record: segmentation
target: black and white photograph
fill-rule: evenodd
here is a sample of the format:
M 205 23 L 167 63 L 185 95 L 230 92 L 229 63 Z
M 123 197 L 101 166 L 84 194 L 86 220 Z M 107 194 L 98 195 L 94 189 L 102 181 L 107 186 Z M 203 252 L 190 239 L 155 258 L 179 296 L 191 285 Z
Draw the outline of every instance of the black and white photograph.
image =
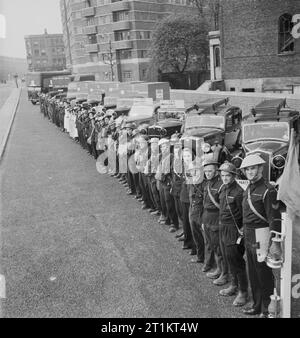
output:
M 0 0 L 0 319 L 65 319 L 93 319 L 97 336 L 147 334 L 200 335 L 203 319 L 245 319 L 300 318 L 300 0 Z

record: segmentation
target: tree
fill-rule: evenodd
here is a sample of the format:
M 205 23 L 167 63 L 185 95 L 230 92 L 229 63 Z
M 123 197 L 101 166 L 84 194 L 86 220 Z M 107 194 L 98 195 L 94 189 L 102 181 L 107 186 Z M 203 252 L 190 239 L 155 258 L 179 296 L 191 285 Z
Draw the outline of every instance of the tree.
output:
M 164 19 L 158 26 L 154 33 L 152 45 L 150 50 L 150 54 L 153 60 L 161 71 L 165 72 L 174 71 L 172 72 L 182 73 L 188 69 L 195 68 L 207 69 L 207 62 L 209 49 L 208 42 L 208 29 L 204 19 L 202 20 L 197 16 L 178 15 L 174 14 Z

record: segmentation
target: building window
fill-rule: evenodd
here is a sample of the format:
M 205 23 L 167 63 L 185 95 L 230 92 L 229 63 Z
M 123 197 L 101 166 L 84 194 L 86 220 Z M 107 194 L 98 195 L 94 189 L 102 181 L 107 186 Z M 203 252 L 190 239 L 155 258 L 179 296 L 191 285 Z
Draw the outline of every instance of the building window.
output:
M 91 26 L 96 25 L 96 20 L 93 16 L 92 18 L 88 18 L 87 21 L 87 26 Z
M 216 69 L 218 66 L 219 68 L 221 64 L 220 57 L 220 47 L 218 46 L 214 48 L 214 60 Z
M 123 78 L 124 82 L 128 82 L 132 81 L 132 71 L 124 71 L 123 74 Z
M 130 31 L 116 31 L 115 34 L 115 41 L 130 40 L 131 38 Z
M 90 53 L 90 61 L 93 62 L 98 62 L 99 61 L 98 54 L 99 53 Z
M 255 92 L 255 88 L 244 88 L 243 87 L 242 92 Z
M 147 69 L 143 69 L 142 72 L 142 78 L 145 79 L 147 74 Z
M 34 50 L 34 56 L 39 56 L 39 50 Z
M 123 21 L 128 20 L 129 16 L 129 12 L 127 11 L 120 11 L 116 12 L 113 12 L 113 22 Z
M 292 28 L 293 28 L 292 15 L 286 13 L 279 18 L 279 53 L 284 53 L 293 52 L 294 50 L 294 39 L 292 35 L 291 34 Z
M 118 55 L 119 59 L 130 59 L 132 58 L 132 54 L 131 50 L 127 50 L 123 49 L 125 50 L 120 50 L 118 51 Z
M 96 44 L 97 42 L 97 36 L 95 35 L 92 35 L 88 36 L 89 43 L 92 44 Z
M 149 51 L 145 50 L 138 50 L 138 58 L 146 58 L 147 56 L 147 52 Z
M 107 80 L 105 81 L 110 80 L 111 80 L 111 72 L 104 72 L 104 80 Z
M 149 39 L 151 38 L 151 34 L 150 36 L 151 32 L 149 31 L 136 31 L 136 38 L 139 39 Z

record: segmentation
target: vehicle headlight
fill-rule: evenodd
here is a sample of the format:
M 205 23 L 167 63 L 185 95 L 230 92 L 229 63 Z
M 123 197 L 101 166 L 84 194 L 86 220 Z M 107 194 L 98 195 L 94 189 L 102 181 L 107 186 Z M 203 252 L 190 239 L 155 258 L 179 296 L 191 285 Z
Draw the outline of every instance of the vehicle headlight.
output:
M 211 148 L 210 144 L 206 143 L 205 142 L 202 146 L 202 150 L 204 153 L 208 153 L 211 149 Z
M 285 165 L 286 161 L 284 157 L 281 155 L 277 155 L 273 157 L 271 161 L 272 166 L 277 169 L 283 169 Z
M 243 158 L 242 158 L 239 156 L 235 156 L 231 161 L 237 169 L 240 168 L 241 164 L 242 164 Z
M 160 132 L 161 137 L 166 137 L 167 135 L 167 130 L 164 128 L 162 128 Z

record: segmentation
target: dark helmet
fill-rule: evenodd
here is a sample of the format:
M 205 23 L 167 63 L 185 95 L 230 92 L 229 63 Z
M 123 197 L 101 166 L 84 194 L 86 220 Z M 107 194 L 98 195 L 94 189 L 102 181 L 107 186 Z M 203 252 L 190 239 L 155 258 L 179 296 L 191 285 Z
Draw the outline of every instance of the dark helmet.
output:
M 225 161 L 218 170 L 221 171 L 227 172 L 232 174 L 235 175 L 237 174 L 237 169 L 235 165 L 227 161 Z
M 216 161 L 212 159 L 206 159 L 205 161 L 204 159 L 203 166 L 203 167 L 211 165 L 219 166 L 219 163 Z

